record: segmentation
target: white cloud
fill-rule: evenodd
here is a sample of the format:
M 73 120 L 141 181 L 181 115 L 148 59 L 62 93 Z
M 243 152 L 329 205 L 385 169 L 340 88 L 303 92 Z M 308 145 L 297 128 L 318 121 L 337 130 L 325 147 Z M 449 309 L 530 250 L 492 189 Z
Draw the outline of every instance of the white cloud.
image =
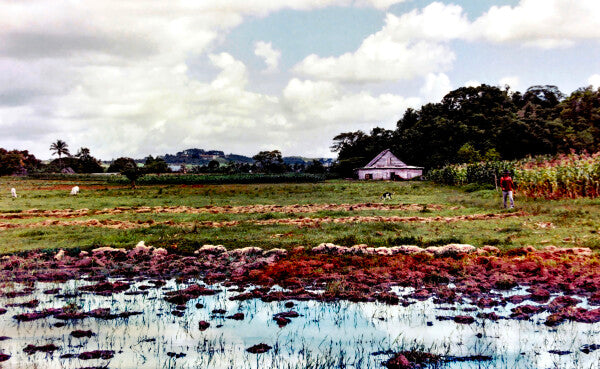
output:
M 600 0 L 522 0 L 516 7 L 505 6 L 501 7 L 495 6 L 471 23 L 460 6 L 435 2 L 420 10 L 414 10 L 399 16 L 387 14 L 385 24 L 381 30 L 367 37 L 357 50 L 334 57 L 323 57 L 313 54 L 308 56 L 294 68 L 295 72 L 313 78 L 345 82 L 363 83 L 402 80 L 445 71 L 450 68 L 455 58 L 454 52 L 448 47 L 447 42 L 456 39 L 497 43 L 514 42 L 527 46 L 550 48 L 569 45 L 578 40 L 589 39 L 600 39 Z
M 595 89 L 596 89 L 600 88 L 600 74 L 595 74 L 591 76 L 590 76 L 587 81 L 588 85 L 590 85 Z
M 387 14 L 385 24 L 381 30 L 367 37 L 355 51 L 325 58 L 314 54 L 308 56 L 294 67 L 294 71 L 304 76 L 341 82 L 364 83 L 402 80 L 447 71 L 452 65 L 455 55 L 448 45 L 449 41 L 456 39 L 497 43 L 513 42 L 526 46 L 552 48 L 570 45 L 579 40 L 600 39 L 600 0 L 522 0 L 517 6 L 494 6 L 473 22 L 469 22 L 461 6 L 435 2 L 420 10 L 414 10 L 399 16 Z
M 508 76 L 501 78 L 498 83 L 499 83 L 500 87 L 509 86 L 512 91 L 518 91 L 520 87 L 520 81 L 519 77 L 515 76 Z
M 452 88 L 449 77 L 443 73 L 436 74 L 431 73 L 426 76 L 424 85 L 420 90 L 421 94 L 427 102 L 439 102 Z
M 473 25 L 471 34 L 476 38 L 498 43 L 507 42 L 514 42 L 530 46 L 535 46 L 543 48 L 551 48 L 572 45 L 576 40 L 595 39 L 600 39 L 600 2 L 596 0 L 521 0 L 517 6 L 492 6 L 490 10 L 476 20 Z
M 374 7 L 378 9 L 386 9 L 390 7 L 392 5 L 400 3 L 407 1 L 408 0 L 355 0 L 355 4 L 359 6 L 370 6 Z
M 469 80 L 464 83 L 465 88 L 466 87 L 477 87 L 481 85 L 481 83 L 479 81 L 475 80 Z
M 255 49 L 254 51 L 255 55 L 259 56 L 263 58 L 267 67 L 265 72 L 273 72 L 277 70 L 279 62 L 281 55 L 281 51 L 273 49 L 271 42 L 267 43 L 263 41 L 258 41 L 255 45 Z
M 497 43 L 512 42 L 527 45 L 556 46 L 600 37 L 599 2 L 595 0 L 523 0 L 515 7 L 493 7 L 473 23 L 469 22 L 460 6 L 435 2 L 424 8 L 399 15 L 387 14 L 382 29 L 366 38 L 356 50 L 334 57 L 308 56 L 294 69 L 306 79 L 292 78 L 283 90 L 268 94 L 252 91 L 245 63 L 217 48 L 227 33 L 250 16 L 261 17 L 283 9 L 308 10 L 336 6 L 366 6 L 383 9 L 406 0 L 301 0 L 279 1 L 216 0 L 163 2 L 152 0 L 110 0 L 86 2 L 67 0 L 0 0 L 0 130 L 0 147 L 29 148 L 42 157 L 49 157 L 48 144 L 58 138 L 66 140 L 74 147 L 89 146 L 93 154 L 105 159 L 120 155 L 140 156 L 167 152 L 188 147 L 214 148 L 249 154 L 263 148 L 277 147 L 290 153 L 327 153 L 331 138 L 342 130 L 365 129 L 375 124 L 393 124 L 407 107 L 418 107 L 424 100 L 439 97 L 451 84 L 445 72 L 452 67 L 455 57 L 450 41 L 458 39 Z M 364 84 L 350 87 L 340 82 L 386 82 L 424 77 L 420 98 L 370 92 Z M 201 80 L 194 78 L 187 61 L 200 58 L 218 69 L 218 75 Z M 264 59 L 268 70 L 279 68 L 279 52 L 265 42 L 256 44 L 256 54 Z M 508 79 L 500 81 L 518 89 L 519 79 Z M 590 83 L 597 84 L 598 77 L 590 77 Z
M 294 78 L 288 84 L 283 91 L 283 103 L 295 119 L 303 122 L 302 127 L 310 126 L 317 127 L 324 122 L 334 123 L 340 125 L 389 122 L 400 117 L 409 106 L 415 108 L 421 105 L 421 100 L 417 98 L 405 98 L 401 96 L 390 94 L 383 94 L 375 96 L 366 91 L 355 93 L 349 93 L 334 83 L 326 81 L 301 80 Z
M 387 14 L 384 27 L 378 32 L 367 37 L 356 51 L 336 57 L 320 57 L 314 54 L 308 56 L 294 67 L 294 72 L 317 79 L 357 83 L 391 81 L 413 78 L 449 69 L 456 56 L 445 42 L 453 38 L 460 37 L 467 31 L 468 22 L 460 7 L 455 5 L 446 5 L 439 3 L 432 3 L 420 12 L 416 10 L 398 17 L 392 14 Z
M 96 157 L 109 158 L 119 155 L 139 156 L 169 152 L 187 147 L 219 148 L 244 153 L 276 145 L 293 153 L 307 153 L 306 141 L 320 137 L 316 151 L 325 155 L 332 136 L 321 131 L 323 122 L 311 122 L 311 129 L 292 100 L 282 104 L 280 94 L 267 95 L 248 90 L 248 72 L 244 64 L 227 53 L 211 53 L 227 33 L 249 16 L 264 16 L 283 9 L 309 10 L 331 6 L 370 6 L 382 9 L 401 0 L 307 0 L 271 1 L 222 0 L 159 2 L 152 0 L 108 0 L 100 2 L 76 2 L 69 0 L 34 0 L 22 1 L 0 0 L 0 130 L 0 147 L 28 148 L 42 157 L 49 157 L 48 144 L 58 138 L 66 140 L 74 147 L 89 146 Z M 221 71 L 211 81 L 200 81 L 192 77 L 187 62 L 190 57 L 204 58 Z M 257 44 L 257 54 L 265 59 L 268 71 L 277 68 L 280 54 L 267 44 Z M 349 117 L 329 107 L 334 115 L 326 120 L 336 129 L 340 129 L 336 117 Z M 337 91 L 347 101 L 368 100 L 368 93 L 357 96 Z M 372 106 L 361 120 L 381 117 Z M 373 98 L 371 104 L 382 103 L 394 99 L 382 96 Z M 324 116 L 322 112 L 312 112 L 311 116 Z
M 446 41 L 467 36 L 469 29 L 469 21 L 460 6 L 451 4 L 447 5 L 439 2 L 433 2 L 420 11 L 416 9 L 398 17 L 392 14 L 387 14 L 386 19 L 386 23 L 382 31 L 385 34 L 398 41 L 408 41 L 416 39 L 434 41 Z

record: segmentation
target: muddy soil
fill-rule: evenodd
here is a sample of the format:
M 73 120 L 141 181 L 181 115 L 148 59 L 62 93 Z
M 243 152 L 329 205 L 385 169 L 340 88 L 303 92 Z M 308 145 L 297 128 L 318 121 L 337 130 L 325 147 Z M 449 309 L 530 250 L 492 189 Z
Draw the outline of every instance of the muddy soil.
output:
M 492 220 L 527 216 L 526 212 L 517 212 L 513 213 L 494 213 L 465 215 L 444 217 L 440 216 L 430 217 L 410 216 L 412 217 L 390 216 L 361 216 L 339 217 L 298 218 L 234 221 L 215 221 L 181 222 L 167 221 L 159 222 L 152 220 L 125 221 L 104 219 L 74 220 L 63 221 L 54 219 L 49 219 L 44 221 L 24 224 L 5 222 L 0 222 L 0 230 L 60 226 L 71 226 L 96 227 L 118 229 L 128 229 L 143 228 L 158 225 L 163 225 L 177 227 L 206 227 L 217 228 L 235 226 L 242 224 L 265 225 L 294 225 L 300 227 L 315 227 L 327 223 L 359 223 L 382 222 L 400 222 L 405 223 L 416 222 L 420 223 L 443 222 L 449 223 L 454 222 L 469 221 Z
M 422 211 L 426 205 L 416 204 L 393 204 L 371 203 L 359 203 L 357 204 L 313 204 L 301 205 L 297 204 L 293 205 L 259 205 L 237 206 L 214 206 L 194 207 L 184 206 L 164 207 L 160 206 L 152 207 L 119 207 L 110 209 L 92 210 L 86 208 L 80 209 L 67 209 L 47 210 L 31 209 L 20 212 L 12 212 L 0 213 L 0 219 L 20 219 L 36 217 L 67 218 L 79 217 L 91 215 L 113 214 L 134 213 L 132 214 L 149 213 L 157 214 L 163 213 L 208 214 L 240 214 L 263 213 L 287 213 L 291 214 L 300 213 L 310 213 L 320 211 L 356 211 L 379 210 Z M 442 205 L 429 204 L 425 207 L 430 210 L 438 210 L 442 209 Z

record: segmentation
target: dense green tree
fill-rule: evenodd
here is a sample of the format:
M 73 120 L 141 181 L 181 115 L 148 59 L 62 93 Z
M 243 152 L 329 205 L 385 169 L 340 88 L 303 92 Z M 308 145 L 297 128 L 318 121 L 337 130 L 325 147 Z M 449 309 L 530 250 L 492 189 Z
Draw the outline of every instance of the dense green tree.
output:
M 126 157 L 121 157 L 113 161 L 107 170 L 107 172 L 112 173 L 120 173 L 127 168 L 133 165 L 137 166 L 136 162 L 132 158 Z
M 465 143 L 457 152 L 457 159 L 462 162 L 467 163 L 473 163 L 481 161 L 482 157 L 481 153 L 477 150 L 469 143 Z
M 39 170 L 42 166 L 41 161 L 36 158 L 33 154 L 31 154 L 26 150 L 21 151 L 17 150 L 13 150 L 9 151 L 3 148 L 0 148 L 0 175 L 26 174 L 29 172 Z
M 147 173 L 167 173 L 172 172 L 165 160 L 159 157 L 155 158 L 151 156 L 146 157 L 144 167 L 144 171 Z
M 101 173 L 105 170 L 102 166 L 100 161 L 92 156 L 89 148 L 81 147 L 75 156 L 77 160 L 70 165 L 73 170 L 77 173 Z
M 219 162 L 215 160 L 211 160 L 207 165 L 207 169 L 211 172 L 215 172 L 218 171 L 219 167 L 220 167 L 220 163 Z
M 524 132 L 520 133 L 524 136 L 525 155 L 521 152 L 517 153 L 517 158 L 526 155 L 548 154 L 556 152 L 557 148 L 555 140 L 557 125 L 553 122 L 558 117 L 560 110 L 558 106 L 560 101 L 564 99 L 564 94 L 555 86 L 532 86 L 522 95 L 518 93 L 513 94 L 513 101 L 517 109 L 517 117 L 524 125 Z
M 303 170 L 307 173 L 317 174 L 321 174 L 326 172 L 326 169 L 323 164 L 318 160 L 312 160 L 312 162 Z
M 85 147 L 81 147 L 75 156 L 76 157 L 80 159 L 86 159 L 90 157 L 90 149 Z
M 253 157 L 258 170 L 264 173 L 283 173 L 289 168 L 284 164 L 281 152 L 278 150 L 274 150 L 272 151 L 262 151 L 257 154 Z
M 586 88 L 582 88 L 575 91 L 557 106 L 560 111 L 558 119 L 555 122 L 555 133 L 558 143 L 558 147 L 560 151 L 566 151 L 570 149 L 578 151 L 586 150 L 592 152 L 600 151 L 600 89 L 594 90 L 591 86 Z
M 334 137 L 331 149 L 339 154 L 334 170 L 345 176 L 351 176 L 356 168 L 363 166 L 383 149 L 389 148 L 407 163 L 432 168 L 440 167 L 451 163 L 520 158 L 530 155 L 551 154 L 573 150 L 600 151 L 600 90 L 595 90 L 590 87 L 578 89 L 567 97 L 554 85 L 532 86 L 522 93 L 487 85 L 475 87 L 462 87 L 450 92 L 438 103 L 428 103 L 417 110 L 407 109 L 393 132 L 377 127 L 369 134 L 359 131 L 342 133 Z
M 121 174 L 126 176 L 130 182 L 132 190 L 136 188 L 136 181 L 146 173 L 143 168 L 138 167 L 137 163 L 133 161 L 127 161 L 122 168 L 120 172 Z

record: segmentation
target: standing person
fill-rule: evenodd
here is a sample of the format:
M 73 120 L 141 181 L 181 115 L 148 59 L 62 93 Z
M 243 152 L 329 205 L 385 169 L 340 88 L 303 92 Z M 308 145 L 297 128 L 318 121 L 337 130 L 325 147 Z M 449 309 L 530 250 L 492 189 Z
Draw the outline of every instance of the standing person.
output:
M 515 188 L 514 183 L 512 179 L 508 170 L 505 170 L 500 180 L 500 185 L 502 190 L 503 200 L 503 204 L 504 208 L 507 208 L 507 197 L 510 202 L 510 208 L 514 208 L 513 192 Z

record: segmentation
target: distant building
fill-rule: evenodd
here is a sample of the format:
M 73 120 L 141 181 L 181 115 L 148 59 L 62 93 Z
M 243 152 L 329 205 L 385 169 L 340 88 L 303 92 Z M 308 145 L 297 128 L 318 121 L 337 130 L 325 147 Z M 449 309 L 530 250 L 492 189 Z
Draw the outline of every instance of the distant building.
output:
M 388 149 L 383 151 L 364 167 L 358 169 L 358 180 L 406 180 L 422 176 L 423 167 L 409 166 L 400 160 Z

